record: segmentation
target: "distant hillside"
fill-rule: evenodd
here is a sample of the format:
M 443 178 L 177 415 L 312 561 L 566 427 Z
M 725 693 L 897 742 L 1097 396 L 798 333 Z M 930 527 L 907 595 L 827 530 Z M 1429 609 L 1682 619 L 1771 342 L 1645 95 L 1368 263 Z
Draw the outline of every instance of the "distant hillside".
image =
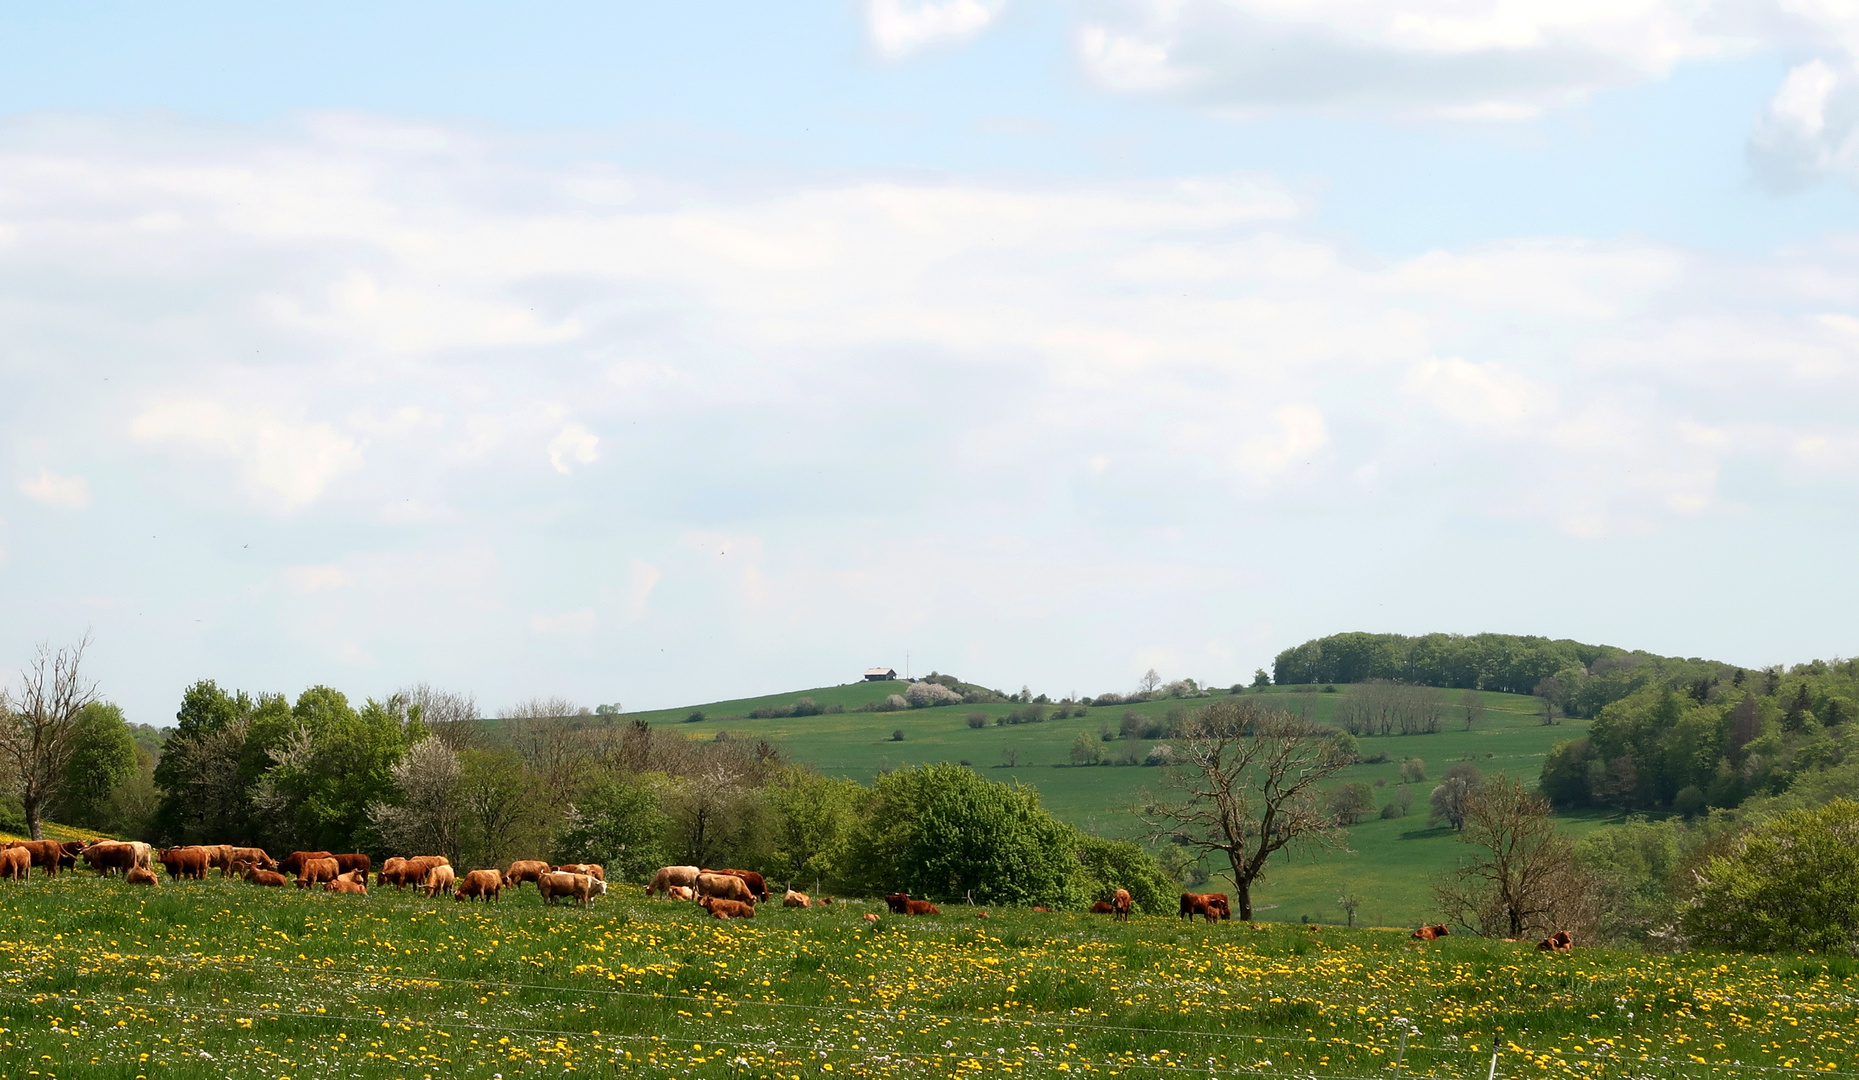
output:
M 1415 636 L 1354 632 L 1314 639 L 1281 652 L 1274 660 L 1274 682 L 1285 685 L 1353 683 L 1382 680 L 1446 688 L 1466 688 L 1547 697 L 1574 715 L 1594 717 L 1602 707 L 1646 687 L 1732 680 L 1739 668 L 1719 661 L 1662 656 L 1644 651 L 1534 636 L 1501 634 L 1462 635 L 1438 633 Z

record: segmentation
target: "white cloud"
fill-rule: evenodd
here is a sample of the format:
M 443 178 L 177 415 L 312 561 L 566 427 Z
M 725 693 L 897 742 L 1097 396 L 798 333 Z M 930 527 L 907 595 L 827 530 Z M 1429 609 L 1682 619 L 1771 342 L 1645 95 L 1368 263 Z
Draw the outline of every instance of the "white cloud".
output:
M 359 444 L 327 423 L 285 418 L 261 407 L 236 406 L 211 398 L 188 398 L 157 402 L 139 413 L 130 423 L 129 432 L 140 441 L 174 446 L 233 462 L 247 495 L 265 508 L 281 513 L 298 512 L 316 501 L 333 480 L 363 464 Z
M 1497 0 L 1315 0 L 1109 0 L 1087 7 L 1076 28 L 1078 54 L 1087 72 L 1111 91 L 1176 94 L 1220 108 L 1250 110 L 1290 107 L 1339 107 L 1489 119 L 1515 119 L 1577 101 L 1600 89 L 1662 77 L 1683 60 L 1741 55 L 1761 45 L 1754 14 L 1673 0 L 1581 0 L 1552 4 Z
M 543 635 L 558 635 L 570 637 L 586 637 L 592 634 L 598 625 L 597 615 L 592 608 L 581 608 L 554 614 L 536 614 L 530 618 L 530 627 L 533 632 Z
M 88 481 L 84 476 L 63 476 L 41 467 L 37 475 L 20 482 L 17 488 L 21 493 L 34 500 L 65 509 L 84 509 L 90 505 L 91 499 Z
M 1005 0 L 866 0 L 866 21 L 872 41 L 879 53 L 889 58 L 900 58 L 926 46 L 968 39 L 983 31 L 997 18 L 1005 4 Z
M 1511 434 L 1522 433 L 1528 425 L 1549 419 L 1555 407 L 1554 394 L 1546 388 L 1503 368 L 1499 363 L 1473 364 L 1458 358 L 1428 359 L 1410 371 L 1404 388 L 1428 402 L 1436 410 L 1465 427 L 1486 429 Z
M 303 565 L 287 567 L 283 573 L 285 584 L 298 594 L 309 594 L 344 587 L 354 583 L 353 577 L 341 567 L 333 565 Z
M 645 613 L 650 595 L 661 578 L 661 572 L 652 564 L 635 558 L 631 560 L 630 567 L 631 583 L 629 601 L 629 612 L 632 618 L 641 618 Z
M 561 429 L 548 444 L 547 451 L 550 463 L 557 472 L 568 475 L 576 465 L 589 465 L 599 460 L 598 446 L 600 439 L 585 427 L 578 424 L 569 424 Z
M 1234 467 L 1256 483 L 1269 483 L 1295 466 L 1308 466 L 1312 455 L 1330 441 L 1323 416 L 1318 410 L 1304 405 L 1289 404 L 1279 408 L 1273 417 L 1273 422 L 1255 434 L 1245 437 L 1234 459 Z

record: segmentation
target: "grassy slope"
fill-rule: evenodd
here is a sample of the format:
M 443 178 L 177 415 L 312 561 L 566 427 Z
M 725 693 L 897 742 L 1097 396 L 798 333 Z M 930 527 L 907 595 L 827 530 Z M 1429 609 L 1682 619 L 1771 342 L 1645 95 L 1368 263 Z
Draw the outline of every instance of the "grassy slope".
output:
M 1851 961 L 1701 954 L 1665 956 L 1583 949 L 1571 955 L 1458 937 L 1424 947 L 1387 931 L 1193 924 L 1151 915 L 1120 925 L 1102 917 L 948 908 L 941 918 L 863 920 L 867 907 L 764 908 L 752 922 L 716 923 L 689 904 L 645 900 L 631 887 L 583 908 L 542 906 L 533 886 L 490 906 L 387 891 L 364 897 L 265 889 L 215 880 L 141 888 L 82 872 L 0 886 L 0 1078 L 53 1075 L 121 1080 L 434 1077 L 462 1080 L 577 1074 L 757 1078 L 1210 1074 L 1340 1080 L 1386 1074 L 1403 1044 L 1402 1073 L 1425 1077 L 1483 1076 L 1497 1034 L 1505 1078 L 1712 1077 L 1854 1069 L 1858 1032 Z
M 1045 804 L 1064 820 L 1105 835 L 1130 835 L 1138 826 L 1128 809 L 1145 787 L 1161 782 L 1159 770 L 1134 766 L 1073 767 L 1068 752 L 1079 731 L 1097 735 L 1105 724 L 1115 729 L 1126 709 L 1157 717 L 1205 702 L 1168 701 L 1090 709 L 1085 717 L 997 727 L 991 718 L 1012 712 L 1014 705 L 950 706 L 896 713 L 859 713 L 753 720 L 741 718 L 758 706 L 790 704 L 802 696 L 852 709 L 902 690 L 902 683 L 859 683 L 634 715 L 655 724 L 676 724 L 697 707 L 713 719 L 671 728 L 699 739 L 714 738 L 718 731 L 780 743 L 794 759 L 815 763 L 825 774 L 868 781 L 883 769 L 930 762 L 969 761 L 987 778 L 1036 785 Z M 1347 887 L 1363 900 L 1357 919 L 1377 925 L 1413 924 L 1432 915 L 1428 880 L 1454 865 L 1461 851 L 1451 831 L 1426 824 L 1426 799 L 1431 784 L 1415 785 L 1414 813 L 1396 820 L 1372 819 L 1351 830 L 1348 849 L 1285 860 L 1254 895 L 1265 919 L 1333 922 L 1343 917 L 1334 900 Z M 1435 780 L 1453 763 L 1469 760 L 1487 774 L 1502 773 L 1533 782 L 1552 744 L 1584 733 L 1586 722 L 1570 720 L 1549 728 L 1542 725 L 1530 697 L 1485 693 L 1486 719 L 1472 732 L 1455 723 L 1437 735 L 1373 737 L 1360 740 L 1364 758 L 1386 751 L 1392 762 L 1351 767 L 1341 779 L 1385 784 L 1375 792 L 1386 803 L 1398 788 L 1400 759 L 1412 756 L 1426 761 L 1428 776 Z M 1328 722 L 1342 694 L 1295 693 L 1274 687 L 1267 699 Z M 1609 819 L 1593 815 L 1566 821 L 1572 831 L 1586 831 Z M 988 727 L 970 730 L 964 717 L 975 710 L 989 714 Z M 1002 753 L 1011 746 L 1020 750 L 1017 767 L 1005 767 Z M 1113 755 L 1126 744 L 1104 744 Z M 906 735 L 901 743 L 890 738 L 898 729 Z

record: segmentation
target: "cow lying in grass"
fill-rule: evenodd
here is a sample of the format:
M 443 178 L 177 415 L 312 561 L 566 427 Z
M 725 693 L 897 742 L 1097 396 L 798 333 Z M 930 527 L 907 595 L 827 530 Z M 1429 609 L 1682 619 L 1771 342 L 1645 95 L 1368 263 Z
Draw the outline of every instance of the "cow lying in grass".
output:
M 1439 924 L 1420 927 L 1411 935 L 1411 939 L 1423 941 L 1434 941 L 1441 937 L 1448 936 L 1450 932 L 1447 926 Z

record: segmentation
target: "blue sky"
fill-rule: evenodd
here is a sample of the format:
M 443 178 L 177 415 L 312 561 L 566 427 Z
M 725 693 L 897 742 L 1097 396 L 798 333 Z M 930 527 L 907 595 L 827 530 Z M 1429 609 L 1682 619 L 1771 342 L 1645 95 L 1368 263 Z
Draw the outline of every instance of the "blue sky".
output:
M 1234 682 L 1304 637 L 1345 629 L 1539 632 L 1756 665 L 1851 653 L 1859 431 L 1851 416 L 1859 333 L 1859 110 L 1851 18 L 1807 3 L 1522 5 L 1358 0 L 871 0 L 806 6 L 322 6 L 310 14 L 221 5 L 9 9 L 0 15 L 0 428 L 11 474 L 0 492 L 0 654 L 93 631 L 98 678 L 137 720 L 164 723 L 192 679 L 292 692 L 317 682 L 376 697 L 416 681 L 473 692 L 489 712 L 538 694 L 641 708 L 846 680 L 874 662 L 1059 693 L 1127 688 L 1142 671 Z

